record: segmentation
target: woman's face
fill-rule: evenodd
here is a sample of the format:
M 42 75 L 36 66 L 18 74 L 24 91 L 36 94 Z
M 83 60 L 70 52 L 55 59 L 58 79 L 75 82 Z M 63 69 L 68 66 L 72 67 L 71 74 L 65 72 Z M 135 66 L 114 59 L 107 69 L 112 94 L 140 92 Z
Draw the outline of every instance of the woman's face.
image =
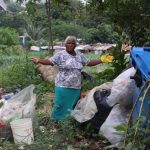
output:
M 76 52 L 74 50 L 76 46 L 76 41 L 74 39 L 70 38 L 71 39 L 68 39 L 65 45 L 66 47 L 66 51 L 71 54 L 72 53 Z

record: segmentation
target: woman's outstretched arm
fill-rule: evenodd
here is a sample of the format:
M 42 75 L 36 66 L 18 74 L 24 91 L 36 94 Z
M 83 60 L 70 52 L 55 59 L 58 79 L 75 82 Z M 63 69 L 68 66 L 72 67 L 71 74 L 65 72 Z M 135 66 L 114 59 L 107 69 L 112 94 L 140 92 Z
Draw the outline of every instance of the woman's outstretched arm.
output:
M 103 62 L 99 59 L 94 59 L 96 60 L 91 60 L 88 64 L 87 66 L 94 66 L 99 64 Z
M 41 59 L 35 58 L 31 58 L 31 61 L 35 63 L 39 63 L 45 65 L 49 65 L 53 66 L 54 64 L 48 59 Z

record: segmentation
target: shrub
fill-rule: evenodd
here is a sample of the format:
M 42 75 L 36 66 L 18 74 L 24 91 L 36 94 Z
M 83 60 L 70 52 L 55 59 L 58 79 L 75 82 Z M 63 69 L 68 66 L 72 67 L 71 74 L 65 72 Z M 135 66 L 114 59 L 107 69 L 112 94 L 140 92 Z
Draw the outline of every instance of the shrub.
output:
M 22 47 L 18 45 L 9 46 L 5 45 L 0 45 L 0 60 L 1 62 L 1 58 L 2 56 L 6 56 L 19 55 L 20 53 L 21 51 L 22 53 Z
M 122 43 L 120 42 L 119 41 L 116 47 L 113 47 L 112 56 L 113 54 L 114 59 L 112 63 L 112 67 L 114 68 L 114 76 L 113 74 L 114 78 L 118 76 L 124 69 L 126 69 L 129 63 L 129 61 L 125 56 L 125 52 L 123 51 L 121 51 L 121 47 Z
M 69 35 L 73 35 L 77 37 L 78 38 L 86 39 L 86 35 L 87 37 L 88 35 L 86 31 L 87 29 L 84 27 L 70 23 L 66 23 L 62 21 L 57 21 L 59 22 L 55 22 L 53 28 L 52 27 L 53 37 L 55 39 L 63 40 Z
M 0 44 L 3 45 L 11 46 L 14 45 L 18 45 L 19 43 L 19 39 L 18 34 L 15 29 L 9 28 L 0 28 Z

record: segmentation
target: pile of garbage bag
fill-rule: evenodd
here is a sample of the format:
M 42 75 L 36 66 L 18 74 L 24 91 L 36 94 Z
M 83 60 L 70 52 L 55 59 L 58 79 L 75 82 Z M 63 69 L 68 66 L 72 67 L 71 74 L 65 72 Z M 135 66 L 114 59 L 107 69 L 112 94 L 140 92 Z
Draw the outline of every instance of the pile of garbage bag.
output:
M 34 119 L 35 116 L 34 115 L 35 110 L 36 96 L 33 92 L 34 88 L 35 88 L 34 85 L 31 85 L 27 87 L 23 89 L 23 90 L 9 98 L 10 99 L 3 99 L 3 102 L 1 107 L 0 108 L 0 138 L 3 138 L 12 139 L 12 134 L 10 126 L 10 122 L 21 119 L 26 118 L 30 118 Z
M 123 72 L 111 82 L 108 82 L 101 85 L 92 89 L 88 94 L 86 97 L 80 99 L 76 106 L 72 111 L 71 114 L 75 119 L 77 121 L 82 125 L 86 125 L 84 124 L 89 123 L 91 124 L 93 129 L 97 131 L 106 138 L 107 138 L 110 143 L 114 145 L 118 148 L 120 148 L 123 146 L 123 142 L 124 138 L 121 134 L 117 134 L 121 132 L 122 131 L 118 131 L 114 128 L 117 127 L 117 126 L 127 122 L 128 116 L 130 112 L 131 107 L 128 106 L 132 105 L 133 89 L 135 83 L 134 80 L 130 79 L 131 76 L 134 76 L 136 70 L 132 67 Z

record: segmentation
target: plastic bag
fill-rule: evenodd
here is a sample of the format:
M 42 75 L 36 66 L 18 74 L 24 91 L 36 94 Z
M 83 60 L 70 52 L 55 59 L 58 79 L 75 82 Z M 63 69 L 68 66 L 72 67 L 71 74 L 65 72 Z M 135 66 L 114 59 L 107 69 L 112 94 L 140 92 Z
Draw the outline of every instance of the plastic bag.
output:
M 106 100 L 109 105 L 109 106 L 113 106 L 117 103 L 118 103 L 125 106 L 130 104 L 132 103 L 132 99 L 134 86 L 135 83 L 133 79 L 130 79 L 130 76 L 134 76 L 134 75 L 136 71 L 133 67 L 121 73 L 118 77 L 114 79 L 111 91 L 111 93 L 108 97 L 107 100 Z
M 0 120 L 5 123 L 8 123 L 13 120 L 21 118 L 25 118 L 28 117 L 33 118 L 33 114 L 35 110 L 35 106 L 36 98 L 35 94 L 33 93 L 34 87 L 35 89 L 34 85 L 31 85 L 25 88 L 21 91 L 12 97 L 7 102 L 6 100 L 0 110 Z
M 117 127 L 119 125 L 120 125 L 127 122 L 127 117 L 130 112 L 130 109 L 127 109 L 119 104 L 118 104 L 114 106 L 109 115 L 103 124 L 100 129 L 100 134 L 101 134 L 106 138 L 107 138 L 110 143 L 115 145 L 117 148 L 121 148 L 123 145 L 123 139 L 124 141 L 123 133 L 122 131 L 118 131 L 114 128 Z M 120 134 L 117 133 L 122 133 L 122 135 Z
M 109 83 L 105 83 L 99 86 L 92 89 L 88 94 L 88 95 L 83 98 L 80 99 L 74 109 L 74 110 L 71 111 L 71 116 L 73 116 L 77 121 L 81 123 L 89 120 L 94 117 L 95 113 L 98 111 L 97 108 L 96 104 L 95 103 L 94 98 L 93 96 L 96 91 L 100 91 L 104 89 L 111 89 L 112 85 L 112 82 L 107 82 Z
M 113 107 L 111 107 L 106 103 L 106 99 L 107 97 L 110 93 L 110 89 L 104 89 L 100 91 L 96 91 L 93 96 L 94 98 L 95 103 L 97 107 L 97 111 L 98 110 L 95 114 L 94 117 L 87 121 L 79 124 L 81 129 L 86 130 L 88 126 L 88 130 L 89 129 L 93 131 L 91 132 L 98 133 L 101 126 L 104 122 L 108 116 L 112 108 Z

